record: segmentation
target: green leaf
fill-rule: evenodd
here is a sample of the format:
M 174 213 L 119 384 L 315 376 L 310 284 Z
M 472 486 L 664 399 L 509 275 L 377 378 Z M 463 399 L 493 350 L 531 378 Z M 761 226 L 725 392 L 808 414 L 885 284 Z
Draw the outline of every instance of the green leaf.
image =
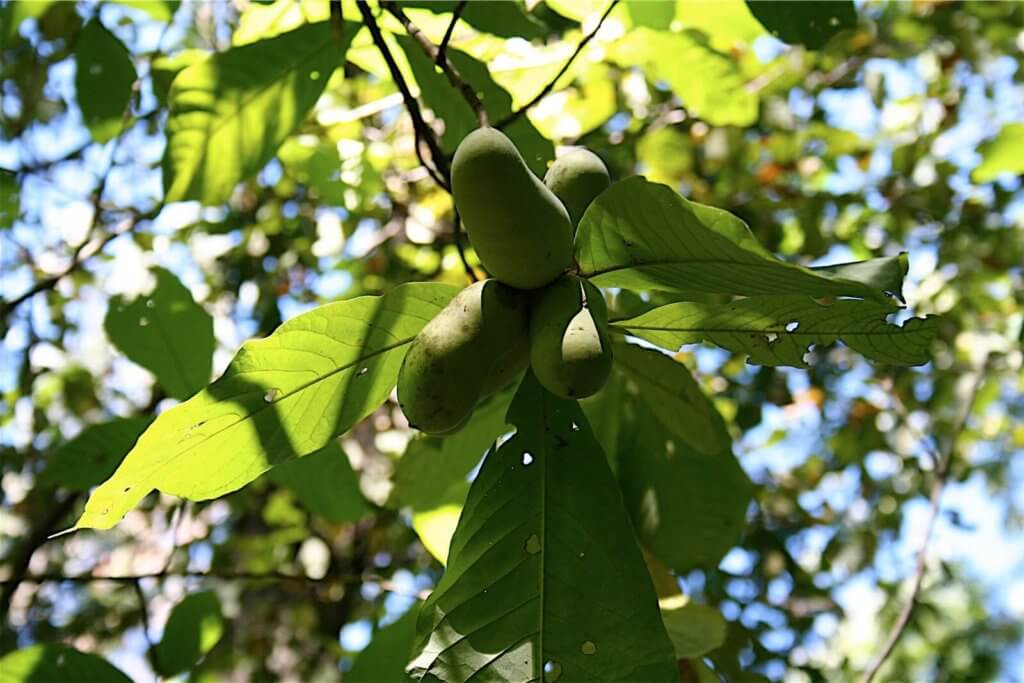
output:
M 609 47 L 609 58 L 623 66 L 638 66 L 652 82 L 665 82 L 680 99 L 688 112 L 714 125 L 750 126 L 758 119 L 758 95 L 746 88 L 746 78 L 734 60 L 712 48 L 704 34 L 694 30 L 673 33 L 637 28 Z
M 397 682 L 407 680 L 404 671 L 415 637 L 417 616 L 420 604 L 416 603 L 398 620 L 376 631 L 367 647 L 357 655 L 351 669 L 344 674 L 344 683 L 370 683 Z
M 104 322 L 105 331 L 111 342 L 132 361 L 151 371 L 168 395 L 179 400 L 187 399 L 207 384 L 210 379 L 215 342 L 212 317 L 194 301 L 190 292 L 172 273 L 162 268 L 153 268 L 157 283 L 151 294 L 141 296 L 130 302 L 120 297 L 112 297 Z
M 76 97 L 84 122 L 97 142 L 105 142 L 117 136 L 122 130 L 126 122 L 125 116 L 128 109 L 136 74 L 130 53 L 121 41 L 103 26 L 97 18 L 88 22 L 82 30 L 75 47 L 76 74 L 75 79 Z
M 833 36 L 843 30 L 857 25 L 856 9 L 852 0 L 818 0 L 814 2 L 794 2 L 778 0 L 747 0 L 747 4 L 754 16 L 777 38 L 789 44 L 801 44 L 813 50 L 823 48 Z
M 664 185 L 649 182 L 641 177 L 632 177 L 614 184 L 597 198 L 584 215 L 576 237 L 576 256 L 582 274 L 601 286 L 743 295 L 770 294 L 805 294 L 813 296 L 852 296 L 889 301 L 884 291 L 852 279 L 817 273 L 811 269 L 779 260 L 759 245 L 745 223 L 729 212 L 686 200 Z
M 283 140 L 301 124 L 318 99 L 336 66 L 342 63 L 346 49 L 356 29 L 347 23 L 342 40 L 337 40 L 328 21 L 306 25 L 278 36 L 218 53 L 180 72 L 171 85 L 168 98 L 170 114 L 167 125 L 168 141 L 164 159 L 164 183 L 167 201 L 199 200 L 205 204 L 218 204 L 227 200 L 236 184 L 259 170 L 272 157 Z
M 382 296 L 367 296 L 324 305 L 287 321 L 266 339 L 247 342 L 239 351 L 221 378 L 192 398 L 161 414 L 130 452 L 113 476 L 93 492 L 75 528 L 109 528 L 153 489 L 195 500 L 209 499 L 238 489 L 275 465 L 319 449 L 375 410 L 393 390 L 406 347 L 420 330 L 457 293 L 455 286 L 433 283 L 412 283 L 399 286 Z
M 447 490 L 443 499 L 432 508 L 413 510 L 412 525 L 424 548 L 442 564 L 446 566 L 451 541 L 459 520 L 470 486 L 468 481 L 458 481 Z
M 930 360 L 929 349 L 937 327 L 938 317 L 912 318 L 901 326 L 885 321 L 890 308 L 870 301 L 839 300 L 825 306 L 806 296 L 764 296 L 743 299 L 726 304 L 710 304 L 687 302 L 668 304 L 627 320 L 617 321 L 614 325 L 663 348 L 674 350 L 685 344 L 706 341 L 738 353 L 748 354 L 751 363 L 762 365 L 783 365 L 805 367 L 803 357 L 811 344 L 826 345 L 840 341 L 873 361 L 898 365 L 922 365 Z
M 57 449 L 50 459 L 41 477 L 42 482 L 55 484 L 74 491 L 85 491 L 109 478 L 151 421 L 149 418 L 116 418 L 108 422 L 88 426 L 80 434 Z
M 412 38 L 399 35 L 398 39 L 419 87 L 424 103 L 446 122 L 441 146 L 446 153 L 452 153 L 464 137 L 478 126 L 476 115 L 459 92 L 436 67 Z M 472 84 L 493 122 L 510 113 L 512 106 L 512 96 L 494 81 L 485 64 L 458 49 L 448 49 L 448 57 L 466 82 Z M 540 134 L 526 116 L 522 116 L 503 130 L 516 145 L 527 164 L 536 174 L 543 176 L 549 163 L 554 157 L 553 145 Z
M 863 261 L 812 267 L 811 270 L 819 274 L 862 283 L 876 290 L 892 294 L 902 301 L 902 289 L 905 277 L 908 271 L 909 261 L 907 253 L 904 252 L 896 256 L 876 258 Z
M 745 514 L 751 499 L 752 486 L 746 474 L 728 449 L 712 454 L 703 454 L 676 437 L 674 432 L 704 418 L 698 413 L 679 414 L 673 418 L 674 425 L 671 432 L 650 410 L 647 403 L 634 395 L 623 401 L 623 428 L 618 444 L 619 479 L 624 500 L 642 544 L 676 572 L 686 572 L 698 567 L 713 568 L 739 539 L 745 525 Z
M 13 651 L 0 658 L 0 682 L 5 683 L 52 683 L 64 681 L 74 681 L 78 683 L 131 683 L 127 676 L 100 656 L 81 652 L 71 647 L 55 644 L 41 644 Z
M 469 473 L 480 461 L 497 438 L 509 430 L 505 416 L 515 388 L 510 387 L 489 398 L 479 406 L 468 424 L 456 433 L 443 437 L 419 435 L 411 439 L 404 453 L 396 465 L 395 484 L 392 500 L 395 507 L 410 506 L 415 510 L 429 510 L 447 500 L 448 489 L 456 483 L 464 481 Z
M 162 55 L 154 59 L 150 64 L 153 92 L 161 104 L 166 104 L 170 88 L 174 78 L 183 70 L 193 65 L 204 61 L 210 57 L 211 53 L 205 50 L 191 48 L 187 48 L 169 55 Z
M 20 215 L 20 196 L 16 172 L 0 168 L 0 231 L 11 228 Z
M 531 680 L 678 681 L 672 647 L 658 613 L 655 593 L 604 455 L 576 402 L 559 399 L 543 390 L 528 373 L 510 407 L 508 418 L 517 428 L 516 434 L 487 458 L 473 483 L 450 548 L 448 570 L 422 608 L 418 626 L 420 641 L 409 670 L 418 680 Z
M 13 0 L 0 7 L 0 15 L 2 31 L 2 36 L 8 39 L 15 37 L 21 24 L 27 18 L 40 18 L 52 6 L 59 3 L 55 0 Z
M 220 641 L 224 631 L 224 621 L 219 600 L 216 594 L 211 591 L 189 594 L 173 608 L 166 624 L 162 639 L 155 647 L 155 660 L 158 673 L 165 677 L 173 677 L 190 670 Z
M 715 408 L 693 378 L 686 366 L 658 351 L 644 348 L 631 344 L 616 343 L 614 347 L 614 361 L 639 388 L 639 395 L 649 408 L 674 435 L 689 446 L 704 454 L 715 454 L 731 448 L 731 440 L 724 422 Z
M 657 30 L 669 30 L 676 13 L 676 2 L 651 2 L 647 0 L 627 0 L 626 5 L 631 19 L 637 27 L 644 27 Z
M 1018 175 L 1024 173 L 1024 156 L 1019 151 L 1024 148 L 1024 123 L 1011 123 L 1003 126 L 995 138 L 982 144 L 979 149 L 982 159 L 981 164 L 972 171 L 972 180 L 976 183 L 986 183 L 994 181 L 1002 174 L 1011 174 Z
M 369 508 L 360 490 L 358 479 L 349 462 L 348 458 L 336 441 L 331 441 L 328 445 L 312 453 L 284 463 L 268 472 L 268 478 L 278 484 L 289 488 L 308 511 L 337 523 L 356 521 L 369 512 Z
M 710 606 L 691 603 L 683 595 L 660 600 L 662 617 L 668 634 L 674 645 L 677 659 L 700 657 L 724 644 L 727 631 L 727 624 L 719 612 Z
M 464 21 L 482 32 L 505 38 L 520 38 L 528 40 L 542 37 L 546 31 L 544 26 L 526 12 L 522 2 L 518 0 L 505 0 L 501 2 L 471 2 L 465 5 L 460 17 Z M 404 0 L 402 5 L 407 8 L 413 7 L 427 9 L 436 13 L 452 13 L 458 2 L 451 0 Z
M 116 3 L 124 6 L 143 11 L 153 19 L 159 22 L 166 23 L 170 21 L 181 4 L 179 0 L 115 0 Z

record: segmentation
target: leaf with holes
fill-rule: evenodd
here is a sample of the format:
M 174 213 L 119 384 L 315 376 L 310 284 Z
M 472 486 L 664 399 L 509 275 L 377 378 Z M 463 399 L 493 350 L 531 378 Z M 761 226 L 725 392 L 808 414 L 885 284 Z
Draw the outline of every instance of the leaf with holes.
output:
M 166 201 L 198 200 L 205 204 L 220 204 L 228 199 L 235 185 L 257 171 L 271 159 L 279 146 L 305 118 L 323 91 L 334 69 L 343 62 L 346 49 L 357 28 L 346 23 L 343 38 L 337 39 L 328 21 L 305 25 L 287 33 L 215 54 L 181 71 L 172 83 L 168 97 L 169 117 L 167 124 L 168 141 L 163 163 Z
M 930 359 L 929 349 L 937 327 L 938 317 L 913 318 L 901 325 L 886 322 L 886 317 L 893 309 L 870 301 L 839 300 L 825 306 L 806 296 L 764 296 L 744 299 L 721 305 L 687 302 L 668 304 L 629 319 L 615 322 L 614 326 L 663 348 L 674 350 L 685 344 L 707 341 L 737 353 L 747 354 L 751 363 L 763 365 L 782 365 L 805 367 L 804 356 L 811 344 L 826 345 L 840 341 L 871 360 L 896 365 L 922 365 Z
M 614 184 L 599 196 L 583 215 L 576 238 L 576 258 L 582 274 L 599 286 L 741 295 L 804 294 L 822 297 L 852 296 L 889 302 L 886 291 L 868 283 L 830 273 L 818 273 L 811 269 L 779 260 L 762 247 L 740 219 L 726 211 L 686 200 L 664 185 L 652 183 L 641 177 L 632 177 Z
M 216 594 L 211 591 L 189 594 L 172 609 L 164 630 L 162 639 L 155 647 L 155 660 L 158 673 L 164 677 L 173 677 L 192 669 L 217 643 L 224 633 L 224 621 L 219 600 Z
M 325 305 L 291 319 L 266 338 L 245 343 L 220 379 L 187 401 L 161 414 L 143 435 L 112 477 L 92 493 L 76 528 L 109 528 L 153 489 L 195 500 L 208 499 L 236 490 L 275 465 L 319 449 L 375 410 L 393 389 L 406 348 L 418 332 L 455 295 L 457 287 L 435 283 L 412 283 L 399 286 L 382 296 L 366 296 Z
M 132 361 L 151 371 L 168 395 L 179 400 L 186 399 L 209 383 L 215 342 L 212 317 L 194 301 L 191 294 L 171 272 L 161 268 L 155 268 L 156 287 L 149 296 L 143 295 L 130 302 L 120 297 L 112 297 L 104 323 L 108 339 Z
M 76 97 L 84 122 L 97 142 L 105 142 L 117 136 L 123 127 L 136 75 L 131 56 L 125 45 L 96 19 L 88 22 L 82 30 L 75 47 L 75 85 Z
M 577 403 L 558 398 L 543 390 L 531 374 L 527 374 L 509 410 L 508 421 L 517 427 L 515 435 L 488 456 L 473 483 L 451 544 L 447 572 L 423 606 L 418 623 L 419 641 L 409 671 L 417 680 L 527 680 L 678 681 L 673 649 L 659 615 L 655 592 L 605 457 Z
M 57 644 L 39 644 L 10 652 L 0 658 L 0 680 L 4 683 L 51 683 L 57 681 L 79 681 L 85 683 L 130 683 L 130 679 L 125 674 L 101 657 L 92 654 L 81 652 L 71 647 Z

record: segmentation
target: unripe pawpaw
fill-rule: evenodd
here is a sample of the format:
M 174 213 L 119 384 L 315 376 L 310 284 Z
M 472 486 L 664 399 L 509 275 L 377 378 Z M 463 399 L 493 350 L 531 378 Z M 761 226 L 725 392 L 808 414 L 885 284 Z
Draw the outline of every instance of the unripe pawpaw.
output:
M 562 202 L 568 211 L 574 228 L 577 227 L 588 206 L 610 185 L 610 176 L 607 168 L 601 158 L 586 148 L 576 147 L 558 157 L 545 175 L 544 183 Z
M 535 294 L 530 316 L 530 353 L 531 365 L 538 380 L 548 391 L 566 398 L 581 398 L 592 395 L 601 389 L 609 376 L 612 365 L 612 351 L 607 329 L 607 308 L 600 291 L 585 279 L 570 275 L 559 279 Z
M 529 169 L 513 143 L 495 128 L 480 128 L 467 135 L 458 146 L 452 162 L 452 194 L 466 231 L 482 263 L 494 277 L 504 283 L 523 289 L 538 288 L 556 279 L 571 262 L 573 231 L 569 215 L 561 202 Z
M 496 377 L 508 372 L 505 364 L 515 361 L 515 353 L 525 356 L 528 345 L 528 301 L 525 293 L 494 280 L 487 280 L 471 285 L 455 296 L 448 305 L 421 330 L 409 348 L 398 376 L 398 401 L 411 425 L 431 434 L 443 434 L 458 430 L 467 422 L 477 403 L 484 396 Z

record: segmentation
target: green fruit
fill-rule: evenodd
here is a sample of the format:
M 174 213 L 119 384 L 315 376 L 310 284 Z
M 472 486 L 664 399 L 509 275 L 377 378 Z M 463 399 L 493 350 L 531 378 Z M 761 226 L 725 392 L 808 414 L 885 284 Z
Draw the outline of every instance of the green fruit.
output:
M 452 194 L 466 231 L 483 265 L 497 280 L 522 289 L 536 289 L 556 279 L 569 265 L 572 254 L 573 229 L 567 211 L 560 201 L 529 169 L 513 143 L 501 132 L 493 128 L 479 128 L 465 137 L 456 150 L 452 165 Z
M 538 380 L 548 391 L 565 398 L 581 398 L 592 395 L 602 388 L 610 374 L 612 363 L 612 352 L 607 330 L 607 309 L 600 291 L 586 280 L 575 276 L 564 276 L 536 294 L 530 314 L 530 355 L 531 365 Z
M 448 305 L 424 327 L 411 344 L 398 375 L 398 401 L 411 425 L 427 433 L 442 434 L 456 431 L 468 421 L 478 401 L 486 395 L 498 377 L 511 378 L 507 365 L 516 363 L 516 356 L 525 356 L 528 348 L 528 303 L 526 294 L 494 280 L 486 280 L 469 286 L 454 297 Z
M 545 185 L 560 199 L 568 211 L 574 228 L 578 225 L 587 208 L 597 196 L 601 194 L 610 184 L 609 172 L 600 157 L 583 147 L 577 147 L 560 156 L 549 169 L 544 178 Z

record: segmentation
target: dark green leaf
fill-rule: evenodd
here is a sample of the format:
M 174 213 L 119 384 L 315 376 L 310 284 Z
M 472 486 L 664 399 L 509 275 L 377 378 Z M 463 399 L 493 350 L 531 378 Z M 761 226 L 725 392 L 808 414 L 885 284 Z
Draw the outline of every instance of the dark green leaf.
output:
M 218 643 L 224 633 L 224 622 L 218 597 L 211 591 L 189 594 L 173 608 L 166 624 L 162 639 L 155 647 L 155 656 L 158 672 L 165 677 L 173 677 L 190 670 Z
M 0 680 L 4 683 L 58 683 L 74 681 L 76 683 L 130 683 L 130 679 L 123 673 L 101 657 L 82 652 L 67 646 L 54 644 L 36 645 L 11 652 L 0 659 Z
M 151 371 L 168 395 L 179 400 L 187 399 L 207 384 L 210 379 L 215 342 L 212 317 L 194 301 L 189 290 L 181 284 L 174 274 L 162 268 L 155 268 L 156 285 L 151 294 L 141 296 L 130 302 L 120 297 L 112 298 L 103 324 L 111 342 L 131 360 Z
M 421 604 L 416 603 L 399 619 L 375 632 L 368 646 L 356 657 L 352 667 L 344 676 L 345 683 L 371 683 L 398 682 L 407 680 L 404 670 L 415 639 L 417 615 Z
M 77 436 L 56 450 L 42 475 L 43 481 L 59 485 L 74 491 L 85 491 L 109 478 L 150 422 L 150 418 L 116 418 L 108 422 L 88 426 Z
M 857 23 L 856 9 L 852 0 L 817 0 L 813 2 L 795 2 L 779 0 L 745 0 L 753 15 L 777 38 L 789 44 L 801 44 L 811 49 L 817 50 L 825 46 L 832 37 L 843 29 L 854 27 Z
M 75 79 L 76 97 L 84 122 L 97 142 L 105 142 L 117 136 L 124 126 L 136 73 L 129 51 L 118 38 L 105 28 L 99 20 L 95 19 L 86 24 L 78 39 L 75 50 L 76 75 Z
M 269 479 L 291 490 L 307 510 L 336 523 L 356 521 L 368 512 L 369 508 L 360 490 L 358 479 L 349 462 L 348 458 L 336 441 L 332 441 L 326 446 L 315 452 L 284 463 L 271 470 L 268 474 Z
M 559 399 L 543 390 L 528 373 L 510 407 L 508 420 L 518 428 L 516 434 L 487 458 L 471 489 L 451 545 L 447 572 L 423 606 L 418 626 L 420 642 L 409 670 L 419 680 L 529 680 L 678 681 L 673 652 L 657 609 L 656 595 L 605 458 L 576 402 Z
M 168 142 L 164 160 L 164 183 L 167 202 L 195 199 L 207 204 L 220 204 L 228 199 L 235 185 L 257 171 L 272 157 L 281 143 L 305 118 L 321 94 L 336 66 L 343 62 L 346 49 L 357 28 L 347 23 L 343 40 L 337 40 L 329 22 L 318 22 L 271 38 L 218 53 L 181 71 L 172 83 L 168 98 L 170 115 L 167 125 Z
M 10 229 L 20 214 L 20 197 L 16 173 L 6 169 L 0 169 L 0 230 Z
M 367 296 L 325 305 L 289 320 L 266 339 L 249 341 L 241 348 L 221 378 L 192 398 L 159 415 L 112 477 L 92 493 L 77 528 L 109 528 L 153 489 L 195 500 L 209 499 L 240 488 L 275 465 L 319 449 L 376 409 L 393 389 L 406 348 L 423 326 L 445 306 L 458 289 L 445 284 L 411 283 L 397 287 L 383 296 Z

